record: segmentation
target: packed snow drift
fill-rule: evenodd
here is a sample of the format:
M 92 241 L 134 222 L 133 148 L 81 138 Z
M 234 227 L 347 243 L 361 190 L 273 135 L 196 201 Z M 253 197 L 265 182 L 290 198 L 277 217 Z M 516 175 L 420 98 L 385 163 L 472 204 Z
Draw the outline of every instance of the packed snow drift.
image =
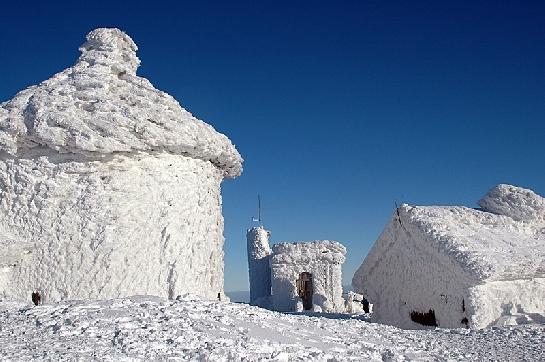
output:
M 500 185 L 492 189 L 479 203 L 482 209 L 473 209 L 465 207 L 415 206 L 403 205 L 397 209 L 386 227 L 353 278 L 353 284 L 357 291 L 362 292 L 374 306 L 375 320 L 407 328 L 416 328 L 422 324 L 429 326 L 482 328 L 493 325 L 518 322 L 522 323 L 540 321 L 545 317 L 545 210 L 543 198 L 529 190 L 507 185 Z
M 146 294 L 172 298 L 188 292 L 210 298 L 224 298 L 223 279 L 223 218 L 221 208 L 220 184 L 224 177 L 235 177 L 241 173 L 242 159 L 228 138 L 189 113 L 171 96 L 154 88 L 149 81 L 136 75 L 139 60 L 136 55 L 137 47 L 129 36 L 117 29 L 96 29 L 87 35 L 87 40 L 80 48 L 82 54 L 75 65 L 45 81 L 20 92 L 11 100 L 0 105 L 0 264 L 0 297 L 29 300 L 33 294 L 39 294 L 42 303 L 66 299 L 107 298 Z

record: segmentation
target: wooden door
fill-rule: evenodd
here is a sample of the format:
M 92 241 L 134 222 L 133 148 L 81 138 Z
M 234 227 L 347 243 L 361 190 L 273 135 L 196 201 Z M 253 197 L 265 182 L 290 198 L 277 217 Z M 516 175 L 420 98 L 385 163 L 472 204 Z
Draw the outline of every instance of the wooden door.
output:
M 303 272 L 299 275 L 299 279 L 297 280 L 298 296 L 302 299 L 303 305 L 303 310 L 311 310 L 312 308 L 313 287 L 312 274 L 307 272 Z

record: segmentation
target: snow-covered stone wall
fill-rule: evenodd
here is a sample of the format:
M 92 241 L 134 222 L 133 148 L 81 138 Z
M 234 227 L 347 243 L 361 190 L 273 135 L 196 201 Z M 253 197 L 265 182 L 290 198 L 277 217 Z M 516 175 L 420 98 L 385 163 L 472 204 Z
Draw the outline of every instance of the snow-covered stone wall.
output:
M 303 272 L 311 273 L 313 288 L 312 304 L 315 311 L 326 312 L 344 311 L 344 301 L 342 297 L 342 265 L 345 260 L 346 248 L 337 241 L 322 241 L 291 243 L 281 243 L 273 245 L 273 254 L 271 258 L 272 298 L 273 309 L 280 311 L 297 311 L 301 301 L 298 295 L 297 286 L 297 281 Z
M 221 212 L 220 184 L 223 174 L 209 162 L 175 155 L 157 154 L 152 157 L 145 155 L 139 157 L 115 156 L 108 160 L 82 162 L 63 155 L 33 158 L 4 159 L 0 160 L 0 233 L 4 236 L 1 241 L 0 256 L 3 277 L 0 292 L 3 297 L 29 300 L 32 292 L 40 291 L 46 301 L 86 298 L 108 298 L 140 294 L 146 294 L 172 298 L 186 292 L 216 299 L 219 292 L 223 296 L 223 218 Z
M 266 230 L 261 226 L 252 228 L 247 231 L 247 247 L 249 270 L 250 292 L 250 304 L 257 305 L 264 307 L 268 307 L 270 302 L 271 290 L 271 279 L 270 260 L 271 250 L 269 244 L 270 231 Z

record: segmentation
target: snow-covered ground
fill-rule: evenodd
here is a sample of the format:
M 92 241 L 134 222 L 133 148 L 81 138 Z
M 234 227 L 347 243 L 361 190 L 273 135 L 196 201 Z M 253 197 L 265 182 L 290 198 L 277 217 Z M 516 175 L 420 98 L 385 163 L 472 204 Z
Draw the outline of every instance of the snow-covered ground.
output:
M 150 360 L 167 359 L 213 361 L 242 360 L 246 361 L 265 360 L 289 361 L 402 360 L 545 360 L 545 325 L 537 325 L 494 328 L 481 330 L 445 329 L 411 331 L 369 322 L 365 316 L 349 318 L 342 315 L 328 315 L 322 316 L 283 314 L 243 304 L 202 300 L 187 297 L 183 300 L 169 301 L 153 297 L 135 297 L 104 301 L 73 301 L 35 307 L 22 303 L 0 302 L 0 357 L 5 360 L 41 359 L 46 360 Z

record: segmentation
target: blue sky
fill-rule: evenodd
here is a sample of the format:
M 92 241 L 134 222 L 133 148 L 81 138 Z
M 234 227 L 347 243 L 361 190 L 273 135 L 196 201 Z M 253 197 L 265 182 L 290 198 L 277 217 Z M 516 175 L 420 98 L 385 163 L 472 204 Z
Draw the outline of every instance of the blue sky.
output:
M 344 273 L 346 285 L 394 210 L 394 203 L 474 205 L 493 184 L 510 183 L 531 188 L 545 196 L 545 1 L 353 1 L 339 2 L 279 1 L 187 2 L 133 1 L 125 3 L 94 2 L 9 2 L 0 7 L 0 100 L 7 100 L 20 90 L 45 79 L 73 64 L 87 32 L 97 27 L 118 27 L 127 32 L 140 47 L 138 55 L 143 62 L 138 73 L 174 97 L 194 114 L 231 138 L 245 159 L 245 171 L 240 178 L 223 183 L 223 199 L 225 222 L 226 290 L 247 290 L 245 232 L 256 212 L 256 193 L 262 194 L 264 223 L 272 232 L 273 242 L 324 239 L 338 240 L 349 248 Z

